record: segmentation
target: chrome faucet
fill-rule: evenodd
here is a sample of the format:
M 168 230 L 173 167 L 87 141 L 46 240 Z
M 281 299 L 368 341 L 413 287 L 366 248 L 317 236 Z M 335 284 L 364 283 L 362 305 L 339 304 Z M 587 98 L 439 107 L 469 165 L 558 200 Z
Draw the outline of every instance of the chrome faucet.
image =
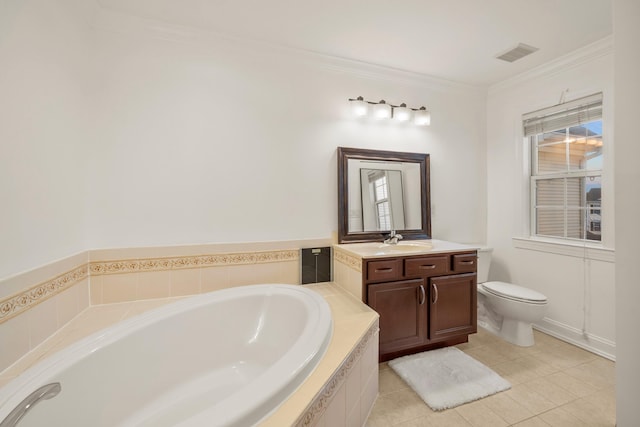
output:
M 41 401 L 55 397 L 61 390 L 61 384 L 58 382 L 45 385 L 39 388 L 28 396 L 15 407 L 0 424 L 0 427 L 14 427 L 28 412 L 35 405 Z
M 403 236 L 400 234 L 396 234 L 396 230 L 391 230 L 388 238 L 383 241 L 383 243 L 387 244 L 391 244 L 393 245 L 397 244 L 399 240 L 403 239 Z

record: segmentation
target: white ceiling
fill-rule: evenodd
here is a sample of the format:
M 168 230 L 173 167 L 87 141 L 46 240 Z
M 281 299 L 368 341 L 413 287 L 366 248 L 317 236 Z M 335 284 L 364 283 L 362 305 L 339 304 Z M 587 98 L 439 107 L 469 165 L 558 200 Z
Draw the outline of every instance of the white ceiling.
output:
M 101 7 L 112 11 L 247 39 L 263 41 L 423 74 L 469 84 L 486 85 L 496 83 L 606 37 L 612 33 L 611 0 L 310 0 L 97 0 Z M 521 42 L 541 49 L 514 63 L 499 61 L 495 57 Z

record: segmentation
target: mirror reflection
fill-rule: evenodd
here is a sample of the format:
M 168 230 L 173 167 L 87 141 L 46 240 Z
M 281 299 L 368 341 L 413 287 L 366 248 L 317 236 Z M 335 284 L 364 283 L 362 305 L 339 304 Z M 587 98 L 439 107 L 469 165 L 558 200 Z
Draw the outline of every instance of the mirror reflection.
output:
M 429 172 L 429 155 L 420 153 L 408 153 L 338 147 L 338 191 L 339 243 L 383 240 L 392 229 L 410 239 L 426 239 L 431 237 L 430 223 Z
M 349 181 L 349 232 L 402 230 L 409 229 L 419 229 L 421 224 L 420 189 L 420 169 L 419 164 L 413 163 L 389 162 L 371 162 L 363 160 L 349 159 L 348 164 L 350 176 L 359 177 L 359 186 L 357 178 Z

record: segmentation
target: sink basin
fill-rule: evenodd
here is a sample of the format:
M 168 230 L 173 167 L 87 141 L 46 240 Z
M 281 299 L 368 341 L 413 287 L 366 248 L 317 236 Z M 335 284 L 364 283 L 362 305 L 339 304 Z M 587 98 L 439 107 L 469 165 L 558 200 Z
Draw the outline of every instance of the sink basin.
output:
M 378 249 L 382 251 L 394 252 L 418 252 L 432 249 L 432 244 L 429 242 L 399 242 L 396 244 L 387 244 L 383 243 L 378 245 Z
M 361 256 L 375 256 L 396 255 L 426 252 L 430 251 L 433 247 L 431 241 L 401 241 L 396 244 L 375 243 L 377 242 L 356 244 L 350 245 L 351 249 L 355 249 Z

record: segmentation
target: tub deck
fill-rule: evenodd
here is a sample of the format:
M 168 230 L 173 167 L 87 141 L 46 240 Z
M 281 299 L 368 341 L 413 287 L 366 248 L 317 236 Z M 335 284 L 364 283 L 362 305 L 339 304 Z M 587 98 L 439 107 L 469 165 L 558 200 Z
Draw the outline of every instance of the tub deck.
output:
M 304 285 L 321 294 L 331 307 L 334 324 L 334 332 L 326 354 L 317 367 L 295 393 L 259 425 L 267 427 L 292 425 L 303 426 L 322 425 L 338 417 L 344 424 L 349 419 L 362 426 L 377 395 L 378 358 L 378 317 L 377 313 L 332 283 Z M 157 299 L 91 306 L 37 348 L 0 374 L 0 387 L 40 360 L 111 324 L 174 301 L 181 298 Z M 346 389 L 349 385 L 350 389 L 347 397 Z

